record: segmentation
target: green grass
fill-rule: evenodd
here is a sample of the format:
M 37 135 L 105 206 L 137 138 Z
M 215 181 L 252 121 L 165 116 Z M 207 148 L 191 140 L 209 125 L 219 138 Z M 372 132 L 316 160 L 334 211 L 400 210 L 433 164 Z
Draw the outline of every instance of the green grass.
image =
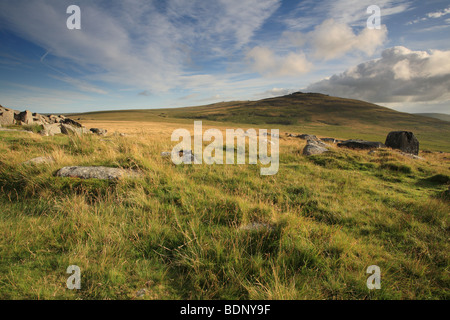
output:
M 95 136 L 75 137 L 43 137 L 21 133 L 0 132 L 0 299 L 135 299 L 137 291 L 145 289 L 145 295 L 138 299 L 449 299 L 449 203 L 446 197 L 450 168 L 443 158 L 449 155 L 425 154 L 426 161 L 414 161 L 387 149 L 373 154 L 336 148 L 324 156 L 305 157 L 300 154 L 305 142 L 295 139 L 281 139 L 279 174 L 272 176 L 260 176 L 258 166 L 244 165 L 175 165 L 159 156 L 161 151 L 170 150 L 171 142 L 153 135 L 134 137 L 111 137 L 108 143 Z M 102 165 L 138 169 L 145 173 L 141 179 L 115 181 L 85 180 L 54 177 L 59 168 L 70 165 Z M 81 291 L 69 291 L 65 285 L 68 276 L 65 272 L 69 264 L 81 267 L 82 287 Z M 381 266 L 382 290 L 367 290 L 365 269 L 371 265 Z M 22 166 L 24 161 L 41 155 L 53 156 L 55 164 Z M 251 223 L 260 223 L 271 227 L 252 230 L 241 228 Z

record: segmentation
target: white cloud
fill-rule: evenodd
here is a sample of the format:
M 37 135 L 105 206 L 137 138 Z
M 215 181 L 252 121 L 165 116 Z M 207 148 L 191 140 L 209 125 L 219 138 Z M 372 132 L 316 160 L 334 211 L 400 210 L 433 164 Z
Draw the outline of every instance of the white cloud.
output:
M 395 47 L 384 50 L 380 59 L 368 61 L 339 74 L 311 85 L 306 89 L 310 91 L 319 92 L 337 96 L 360 99 L 376 103 L 406 103 L 427 102 L 441 103 L 450 100 L 450 51 L 444 51 L 432 50 L 428 52 L 422 51 L 413 51 L 403 47 Z
M 284 32 L 278 44 L 277 48 L 283 54 L 276 54 L 275 51 L 266 47 L 255 47 L 247 54 L 247 58 L 251 58 L 253 70 L 265 75 L 275 76 L 284 75 L 296 75 L 306 73 L 312 69 L 312 65 L 307 59 L 325 60 L 325 61 L 339 58 L 349 53 L 356 55 L 362 53 L 368 56 L 372 56 L 378 48 L 382 46 L 387 37 L 387 29 L 385 25 L 381 25 L 381 29 L 372 29 L 364 28 L 358 34 L 347 24 L 330 19 L 327 19 L 315 27 L 313 31 L 306 33 L 298 31 L 288 31 Z M 295 53 L 301 48 L 308 52 L 308 58 L 303 52 Z M 292 51 L 286 55 L 285 51 Z
M 253 70 L 254 71 L 266 76 L 295 76 L 306 73 L 312 69 L 312 65 L 306 58 L 302 52 L 298 53 L 291 52 L 285 56 L 277 56 L 271 49 L 264 47 L 255 47 L 247 53 L 246 57 Z
M 352 28 L 343 23 L 337 22 L 331 19 L 325 21 L 320 25 L 316 27 L 314 31 L 309 34 L 310 40 L 315 52 L 315 56 L 320 59 L 328 60 L 340 57 L 349 52 L 360 51 L 365 53 L 370 56 L 375 52 L 376 48 L 382 45 L 387 36 L 387 30 L 384 25 L 381 30 L 364 28 L 358 35 L 353 32 Z
M 419 18 L 416 19 L 407 23 L 407 25 L 415 24 L 421 22 L 426 21 L 430 19 L 437 19 L 447 15 L 450 14 L 450 7 L 443 10 L 434 12 L 427 13 L 425 17 Z M 446 19 L 445 21 L 448 23 Z
M 450 7 L 445 9 L 444 10 L 430 13 L 427 14 L 428 19 L 429 18 L 439 18 L 446 15 L 450 14 Z

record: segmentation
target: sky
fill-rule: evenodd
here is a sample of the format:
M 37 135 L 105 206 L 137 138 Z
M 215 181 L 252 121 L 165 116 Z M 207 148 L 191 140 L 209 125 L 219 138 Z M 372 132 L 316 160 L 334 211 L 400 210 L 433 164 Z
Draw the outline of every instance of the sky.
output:
M 254 100 L 283 95 L 298 91 L 322 93 L 372 102 L 404 112 L 427 112 L 450 113 L 450 2 L 438 0 L 417 1 L 393 0 L 326 0 L 322 1 L 258 0 L 63 0 L 0 0 L 0 104 L 5 107 L 43 113 L 61 113 L 127 109 L 145 109 L 192 106 L 232 100 Z M 371 4 L 381 8 L 381 24 L 379 29 L 368 28 L 367 21 L 372 14 L 366 10 Z M 73 14 L 66 9 L 73 4 L 80 8 L 80 29 L 68 29 L 67 22 Z

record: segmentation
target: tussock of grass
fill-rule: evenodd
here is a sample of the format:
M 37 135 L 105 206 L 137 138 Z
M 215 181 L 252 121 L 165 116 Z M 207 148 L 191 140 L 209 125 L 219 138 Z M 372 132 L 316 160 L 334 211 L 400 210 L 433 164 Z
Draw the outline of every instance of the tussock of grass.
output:
M 176 166 L 160 156 L 160 152 L 170 150 L 170 140 L 152 134 L 126 137 L 107 137 L 107 142 L 96 136 L 76 137 L 44 137 L 0 132 L 0 246 L 2 258 L 0 264 L 0 299 L 135 299 L 137 291 L 145 289 L 144 299 L 448 299 L 449 202 L 435 195 L 445 193 L 448 187 L 444 181 L 450 174 L 444 155 L 426 154 L 426 161 L 414 161 L 387 149 L 372 156 L 364 152 L 334 148 L 330 154 L 305 158 L 300 152 L 306 142 L 294 139 L 282 139 L 280 172 L 274 176 L 260 176 L 258 166 L 241 165 L 237 166 Z M 54 177 L 60 167 L 72 165 L 104 165 L 140 170 L 143 178 L 115 181 L 85 180 Z M 82 291 L 66 290 L 66 267 L 77 264 L 82 270 Z M 382 290 L 369 291 L 366 286 L 366 267 L 376 264 L 382 269 Z M 56 163 L 25 167 L 22 162 L 44 154 L 54 158 Z

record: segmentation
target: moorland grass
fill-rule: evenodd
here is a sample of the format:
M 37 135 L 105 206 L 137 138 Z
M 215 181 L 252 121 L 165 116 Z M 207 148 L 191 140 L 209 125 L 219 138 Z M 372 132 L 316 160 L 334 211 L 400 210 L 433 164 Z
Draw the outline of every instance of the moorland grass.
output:
M 450 173 L 447 154 L 433 153 L 421 154 L 426 160 L 412 160 L 386 148 L 370 156 L 367 152 L 333 148 L 331 153 L 307 158 L 300 153 L 306 142 L 293 138 L 281 138 L 280 143 L 280 170 L 276 176 L 261 176 L 256 165 L 175 165 L 160 156 L 161 151 L 170 150 L 173 146 L 168 137 L 142 134 L 127 137 L 67 136 L 44 137 L 22 133 L 0 132 L 0 299 L 449 299 L 449 201 L 445 197 Z M 114 181 L 86 180 L 55 177 L 58 168 L 72 165 L 98 165 L 127 168 L 142 171 L 142 178 Z M 66 288 L 68 265 L 79 265 L 82 276 L 82 289 L 74 292 Z M 370 291 L 366 286 L 366 268 L 377 264 L 382 271 L 381 289 Z M 41 165 L 22 165 L 25 160 L 44 155 L 54 157 L 55 163 Z M 242 228 L 252 223 L 263 228 Z M 136 293 L 143 289 L 146 293 L 138 298 Z

